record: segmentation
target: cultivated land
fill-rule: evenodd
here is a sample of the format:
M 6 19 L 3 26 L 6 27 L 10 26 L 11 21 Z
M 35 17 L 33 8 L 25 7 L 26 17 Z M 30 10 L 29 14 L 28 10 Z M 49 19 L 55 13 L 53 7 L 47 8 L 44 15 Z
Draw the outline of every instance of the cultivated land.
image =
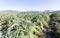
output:
M 22 13 L 17 12 L 16 14 L 16 12 L 12 13 L 14 12 L 9 13 L 11 12 L 7 13 L 9 12 L 2 12 L 4 13 L 0 12 L 0 38 L 60 38 L 60 13 L 24 13 L 20 12 Z

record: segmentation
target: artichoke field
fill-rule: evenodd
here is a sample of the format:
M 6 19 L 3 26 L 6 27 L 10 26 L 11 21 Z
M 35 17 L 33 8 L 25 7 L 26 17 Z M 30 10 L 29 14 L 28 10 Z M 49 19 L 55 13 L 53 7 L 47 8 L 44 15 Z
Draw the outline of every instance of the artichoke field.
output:
M 0 14 L 0 38 L 47 38 L 46 34 L 45 33 L 47 32 L 47 29 L 51 29 L 51 28 L 49 28 L 49 22 L 50 22 L 50 19 L 51 19 L 49 14 L 28 14 L 28 13 L 23 14 L 23 13 L 19 13 L 19 14 Z M 58 29 L 59 29 L 59 28 Z M 59 31 L 59 30 L 58 30 Z

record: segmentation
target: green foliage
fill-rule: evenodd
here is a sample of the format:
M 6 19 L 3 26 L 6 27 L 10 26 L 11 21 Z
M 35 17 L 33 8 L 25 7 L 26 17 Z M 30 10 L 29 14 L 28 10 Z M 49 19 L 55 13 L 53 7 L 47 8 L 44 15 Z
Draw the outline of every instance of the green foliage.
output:
M 57 22 L 53 21 L 52 23 L 51 19 L 55 18 L 54 19 L 57 17 L 60 19 L 58 14 L 32 14 L 28 13 L 30 14 L 26 13 L 22 13 L 18 14 L 1 14 L 0 17 L 0 38 L 45 38 L 47 36 L 45 35 L 44 34 L 46 30 L 47 27 L 48 29 L 49 26 L 49 22 L 52 26 L 53 25 Z M 57 31 L 59 34 L 60 30 L 60 29 L 58 29 Z M 45 26 L 46 28 L 43 27 Z M 57 16 L 56 17 L 56 15 L 57 15 Z M 44 32 L 43 33 L 43 31 L 44 31 Z M 43 37 L 43 35 L 44 35 L 44 36 Z

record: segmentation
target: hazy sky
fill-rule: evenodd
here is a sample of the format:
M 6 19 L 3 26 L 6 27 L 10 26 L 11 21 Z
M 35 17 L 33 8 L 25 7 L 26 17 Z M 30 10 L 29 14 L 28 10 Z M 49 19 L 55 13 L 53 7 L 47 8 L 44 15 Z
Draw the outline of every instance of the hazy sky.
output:
M 3 10 L 12 10 L 25 11 L 37 11 L 50 10 L 60 10 L 60 0 L 0 0 L 0 11 Z

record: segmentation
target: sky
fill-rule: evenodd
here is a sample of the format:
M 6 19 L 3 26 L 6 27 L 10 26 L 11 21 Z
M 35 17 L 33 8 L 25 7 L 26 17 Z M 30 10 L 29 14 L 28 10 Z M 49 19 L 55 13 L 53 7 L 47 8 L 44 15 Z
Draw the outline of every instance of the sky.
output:
M 5 10 L 10 10 L 23 11 L 38 11 L 51 10 L 60 10 L 60 0 L 0 0 L 0 11 Z

